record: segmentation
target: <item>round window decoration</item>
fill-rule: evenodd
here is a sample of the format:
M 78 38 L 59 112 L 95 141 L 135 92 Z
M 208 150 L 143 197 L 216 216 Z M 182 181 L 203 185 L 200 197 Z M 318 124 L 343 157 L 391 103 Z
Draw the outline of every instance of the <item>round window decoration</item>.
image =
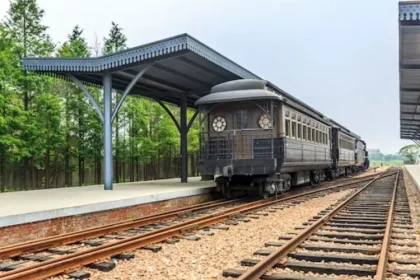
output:
M 260 117 L 259 122 L 259 126 L 263 129 L 271 129 L 272 127 L 272 123 L 271 118 L 266 114 L 264 114 Z
M 224 117 L 218 116 L 220 117 L 215 117 L 212 123 L 213 130 L 217 132 L 221 132 L 225 130 L 227 125 L 227 123 Z

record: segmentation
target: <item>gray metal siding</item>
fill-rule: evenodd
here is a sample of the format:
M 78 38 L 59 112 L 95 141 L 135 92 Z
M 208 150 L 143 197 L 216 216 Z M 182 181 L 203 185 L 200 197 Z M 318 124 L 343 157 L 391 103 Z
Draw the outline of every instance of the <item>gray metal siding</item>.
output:
M 285 138 L 285 149 L 284 153 L 285 157 L 284 159 L 284 163 L 289 163 L 312 164 L 322 164 L 331 163 L 331 154 L 330 147 L 328 146 L 311 143 L 299 140 Z

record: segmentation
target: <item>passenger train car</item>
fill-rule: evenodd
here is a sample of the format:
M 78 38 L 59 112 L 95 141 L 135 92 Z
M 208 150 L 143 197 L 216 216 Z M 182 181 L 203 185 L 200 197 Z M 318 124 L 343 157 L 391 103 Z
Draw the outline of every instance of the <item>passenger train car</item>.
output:
M 339 176 L 366 169 L 369 164 L 366 144 L 359 136 L 300 101 L 266 81 L 262 80 L 243 79 L 228 82 L 214 86 L 209 94 L 199 99 L 196 103 L 200 111 L 200 120 L 202 127 L 200 138 L 200 151 L 199 170 L 202 175 L 215 175 L 218 188 L 226 198 L 231 198 L 232 191 L 239 190 L 257 193 L 266 198 L 271 195 L 289 190 L 293 186 L 309 183 L 316 184 L 327 179 L 333 179 Z

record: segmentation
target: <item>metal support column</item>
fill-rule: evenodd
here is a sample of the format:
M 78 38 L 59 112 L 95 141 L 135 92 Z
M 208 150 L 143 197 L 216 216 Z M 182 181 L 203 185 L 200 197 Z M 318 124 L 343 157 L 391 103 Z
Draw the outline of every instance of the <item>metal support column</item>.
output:
M 112 78 L 110 73 L 105 73 L 103 77 L 103 88 L 104 110 L 103 136 L 104 138 L 104 190 L 113 190 L 113 162 L 112 139 L 112 119 L 111 121 L 112 113 L 112 98 L 111 100 L 112 92 Z
M 186 95 L 181 95 L 180 102 L 180 127 L 181 145 L 180 149 L 181 155 L 181 182 L 186 183 L 188 180 L 188 164 L 187 143 L 188 126 L 187 121 L 187 100 Z

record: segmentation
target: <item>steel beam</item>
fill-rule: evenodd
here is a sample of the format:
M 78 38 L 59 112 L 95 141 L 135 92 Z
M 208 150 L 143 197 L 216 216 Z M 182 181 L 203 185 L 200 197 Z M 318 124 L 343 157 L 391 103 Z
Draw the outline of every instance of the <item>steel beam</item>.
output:
M 193 77 L 189 75 L 184 74 L 180 72 L 165 66 L 156 64 L 155 67 L 156 68 L 162 71 L 176 76 L 180 78 L 184 79 L 188 81 L 191 81 L 205 88 L 210 88 L 213 86 L 210 84 L 206 83 L 199 79 Z
M 198 115 L 199 111 L 197 110 L 196 110 L 191 118 L 188 123 L 187 130 L 188 133 L 190 129 L 191 128 L 194 121 Z
M 400 105 L 406 105 L 419 106 L 420 104 L 420 103 L 416 102 L 400 102 Z
M 154 98 L 154 99 L 167 113 L 174 123 L 178 130 L 180 134 L 181 132 L 180 125 L 179 123 L 173 114 L 169 109 L 162 101 L 157 98 Z
M 181 93 L 189 90 L 188 89 L 188 88 L 178 85 L 156 77 L 153 77 L 149 75 L 144 75 L 146 76 L 142 77 L 143 81 L 149 86 L 151 86 L 157 88 L 161 90 L 164 89 L 168 91 L 172 91 Z M 124 76 L 134 75 L 133 70 L 127 70 L 123 71 Z
M 420 119 L 416 119 L 404 118 L 400 118 L 401 121 L 420 121 Z M 418 115 L 414 113 L 413 113 L 413 115 Z
M 115 108 L 112 114 L 111 121 L 112 122 L 113 122 L 122 104 L 131 90 L 137 82 L 146 72 L 151 66 L 153 64 L 148 64 L 145 68 L 138 73 L 137 74 L 131 81 L 124 91 L 121 98 Z
M 113 164 L 112 141 L 112 117 L 112 77 L 111 73 L 105 73 L 103 76 L 103 88 L 104 110 L 104 131 L 103 135 L 104 139 L 104 170 L 105 168 L 104 177 L 104 190 L 113 190 Z
M 183 62 L 189 66 L 191 66 L 207 74 L 207 75 L 211 75 L 215 77 L 220 78 L 223 80 L 230 80 L 235 79 L 227 75 L 220 74 L 220 73 L 209 68 L 199 64 L 185 57 L 179 56 L 181 57 L 177 57 L 176 59 Z
M 181 182 L 185 184 L 188 180 L 188 164 L 187 143 L 188 126 L 187 121 L 187 99 L 186 95 L 181 95 L 180 100 L 180 127 L 181 145 L 180 149 L 181 155 Z
M 400 87 L 400 92 L 411 92 L 420 93 L 420 88 L 406 88 Z
M 102 123 L 104 123 L 104 116 L 102 111 L 98 104 L 87 88 L 85 87 L 81 81 L 71 74 L 67 74 L 67 77 L 75 83 L 85 94 L 89 101 L 93 106 L 97 112 L 100 119 L 101 119 Z
M 412 112 L 414 111 L 400 111 L 400 114 L 411 114 L 416 115 L 420 113 L 416 111 Z
M 187 98 L 185 94 L 180 97 L 180 120 L 179 122 L 173 114 L 169 109 L 162 101 L 157 98 L 153 99 L 165 110 L 172 120 L 177 128 L 180 134 L 181 140 L 181 146 L 180 150 L 181 158 L 181 182 L 187 182 L 188 178 L 188 162 L 187 143 L 187 139 L 188 133 L 194 121 L 198 115 L 199 111 L 197 109 L 189 121 L 187 123 Z

